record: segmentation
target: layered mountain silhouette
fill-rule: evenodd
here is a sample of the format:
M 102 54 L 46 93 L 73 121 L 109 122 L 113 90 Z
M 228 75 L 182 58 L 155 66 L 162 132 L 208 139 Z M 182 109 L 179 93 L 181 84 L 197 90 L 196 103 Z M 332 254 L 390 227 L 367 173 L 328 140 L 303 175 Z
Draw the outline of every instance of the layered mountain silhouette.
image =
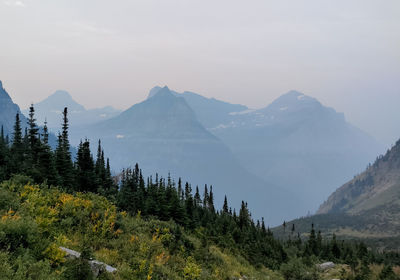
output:
M 68 107 L 70 123 L 73 123 L 74 127 L 79 126 L 84 126 L 88 125 L 117 116 L 121 111 L 109 106 L 103 108 L 91 109 L 86 109 L 84 106 L 77 103 L 67 91 L 58 90 L 46 99 L 34 105 L 36 112 L 36 118 L 39 123 L 43 123 L 47 119 L 48 127 L 52 130 L 57 132 L 60 128 L 63 108 Z M 28 113 L 28 109 L 26 109 L 22 112 L 27 115 Z
M 343 113 L 338 113 L 334 109 L 324 106 L 317 100 L 297 91 L 291 91 L 278 98 L 267 107 L 257 110 L 251 110 L 245 106 L 232 104 L 217 100 L 206 98 L 194 93 L 186 92 L 182 93 L 172 92 L 177 96 L 183 97 L 192 109 L 204 127 L 224 142 L 231 150 L 240 163 L 249 171 L 272 184 L 289 190 L 291 194 L 287 198 L 291 211 L 290 216 L 305 215 L 309 212 L 315 212 L 322 201 L 337 187 L 365 168 L 365 164 L 373 159 L 384 149 L 370 136 L 346 121 Z M 158 92 L 161 87 L 155 87 L 150 92 L 149 97 Z M 291 203 L 296 198 L 296 203 Z
M 365 167 L 365 163 L 371 161 L 383 148 L 371 137 L 347 122 L 343 114 L 324 106 L 317 100 L 296 91 L 288 92 L 263 109 L 252 110 L 242 105 L 232 104 L 190 92 L 179 93 L 166 88 L 156 87 L 151 90 L 147 99 L 121 113 L 110 108 L 111 113 L 105 116 L 94 114 L 73 100 L 67 92 L 59 91 L 47 99 L 35 105 L 39 122 L 46 117 L 54 132 L 59 130 L 61 120 L 60 111 L 66 106 L 70 109 L 71 143 L 77 145 L 85 136 L 91 140 L 93 149 L 100 138 L 115 172 L 138 163 L 148 175 L 156 172 L 165 177 L 170 173 L 174 178 L 180 176 L 203 189 L 204 184 L 214 185 L 217 204 L 221 202 L 225 193 L 237 208 L 241 199 L 248 200 L 256 217 L 265 216 L 268 223 L 277 224 L 316 209 L 338 185 L 342 184 Z M 8 126 L 12 128 L 15 110 Z M 3 93 L 2 98 L 9 100 L 9 96 Z
M 110 157 L 113 168 L 117 170 L 132 166 L 137 162 L 147 174 L 156 172 L 165 177 L 170 173 L 173 178 L 179 176 L 192 183 L 192 189 L 198 184 L 202 193 L 205 184 L 212 185 L 217 205 L 223 203 L 223 195 L 226 194 L 234 207 L 239 207 L 242 199 L 247 201 L 256 207 L 252 209 L 255 217 L 260 217 L 272 212 L 277 203 L 278 197 L 283 198 L 283 190 L 277 189 L 254 176 L 242 167 L 226 145 L 207 130 L 198 120 L 194 112 L 183 97 L 177 96 L 165 86 L 146 100 L 133 106 L 116 117 L 99 123 L 86 128 L 76 135 L 84 135 L 93 140 L 101 139 L 106 152 Z M 274 221 L 268 220 L 275 223 L 281 218 L 277 216 Z
M 370 136 L 348 123 L 342 113 L 337 113 L 334 109 L 323 106 L 320 102 L 297 91 L 290 91 L 277 99 L 265 108 L 259 110 L 231 113 L 231 120 L 221 124 L 210 130 L 230 147 L 241 163 L 249 170 L 261 178 L 267 179 L 274 184 L 284 186 L 292 192 L 297 198 L 296 206 L 291 208 L 298 213 L 306 214 L 308 210 L 314 212 L 322 201 L 339 185 L 350 179 L 356 173 L 365 168 L 365 163 L 371 161 L 376 155 L 382 151 L 382 146 Z

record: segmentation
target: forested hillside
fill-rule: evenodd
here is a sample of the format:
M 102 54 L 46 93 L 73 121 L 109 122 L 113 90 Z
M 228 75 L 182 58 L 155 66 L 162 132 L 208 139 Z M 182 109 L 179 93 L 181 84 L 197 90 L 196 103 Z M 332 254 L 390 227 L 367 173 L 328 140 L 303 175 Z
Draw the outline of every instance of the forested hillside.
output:
M 368 165 L 367 169 L 339 188 L 321 205 L 316 215 L 309 217 L 294 220 L 289 223 L 295 225 L 299 232 L 304 233 L 308 232 L 308 224 L 313 223 L 326 234 L 335 234 L 343 238 L 349 239 L 354 238 L 362 239 L 375 247 L 399 250 L 400 238 L 400 224 L 399 226 L 400 215 L 400 139 L 385 155 L 379 156 L 373 164 Z M 279 235 L 283 235 L 283 227 L 276 230 Z

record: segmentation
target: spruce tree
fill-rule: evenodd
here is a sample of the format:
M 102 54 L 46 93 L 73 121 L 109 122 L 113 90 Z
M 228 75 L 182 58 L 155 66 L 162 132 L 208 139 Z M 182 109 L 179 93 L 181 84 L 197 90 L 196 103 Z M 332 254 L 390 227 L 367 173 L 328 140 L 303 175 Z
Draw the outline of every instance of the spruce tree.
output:
M 229 211 L 227 198 L 226 194 L 224 198 L 223 209 L 223 213 L 228 214 Z
M 37 154 L 39 146 L 38 141 L 39 143 L 39 132 L 38 134 L 39 129 L 37 125 L 36 124 L 36 119 L 34 118 L 35 110 L 33 105 L 32 103 L 29 109 L 28 128 L 29 126 L 28 134 L 31 157 L 34 162 L 36 161 Z
M 68 112 L 67 108 L 64 108 L 63 115 L 62 133 L 58 136 L 58 145 L 56 151 L 56 165 L 57 171 L 60 176 L 62 186 L 67 190 L 72 191 L 74 188 L 74 184 L 75 182 L 73 165 L 71 157 L 70 147 L 68 135 L 68 130 L 69 126 L 68 121 Z
M 57 186 L 60 182 L 56 167 L 54 155 L 48 143 L 49 135 L 47 125 L 47 121 L 45 121 L 42 136 L 43 142 L 39 141 L 38 162 L 38 168 L 42 178 L 47 180 L 47 184 Z
M 88 140 L 84 140 L 86 141 L 80 143 L 78 151 L 76 165 L 77 169 L 76 180 L 77 178 L 76 184 L 77 190 L 83 192 L 97 192 L 97 183 L 95 171 L 94 161 L 90 151 L 90 144 Z
M 13 139 L 11 147 L 11 157 L 12 155 L 11 164 L 11 172 L 14 173 L 20 172 L 22 171 L 22 167 L 24 163 L 24 144 L 22 135 L 22 131 L 20 117 L 18 113 L 17 112 L 14 126 Z
M 214 201 L 214 197 L 213 193 L 212 186 L 210 186 L 210 190 L 208 198 L 208 209 L 209 209 L 211 213 L 215 213 Z
M 4 130 L 2 125 L 1 129 L 0 140 L 0 182 L 8 178 L 9 158 L 9 148 L 4 135 Z

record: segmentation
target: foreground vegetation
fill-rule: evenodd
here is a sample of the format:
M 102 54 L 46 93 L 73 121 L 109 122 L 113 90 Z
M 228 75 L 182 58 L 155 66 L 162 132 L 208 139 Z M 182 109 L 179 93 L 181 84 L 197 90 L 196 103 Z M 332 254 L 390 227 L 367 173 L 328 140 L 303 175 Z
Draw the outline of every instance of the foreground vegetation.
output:
M 362 243 L 338 241 L 335 236 L 325 240 L 312 224 L 310 234 L 305 237 L 298 235 L 294 227 L 286 229 L 289 239 L 277 240 L 262 221 L 253 221 L 247 203 L 243 202 L 238 212 L 230 208 L 226 196 L 222 210 L 215 209 L 212 187 L 205 186 L 201 195 L 197 186 L 194 193 L 189 183 L 175 182 L 169 178 L 144 178 L 138 165 L 133 169 L 124 170 L 118 178 L 112 178 L 109 164 L 99 143 L 96 161 L 91 155 L 89 140 L 80 143 L 75 162 L 71 157 L 68 136 L 67 110 L 64 111 L 63 130 L 56 150 L 52 152 L 47 142 L 48 136 L 46 126 L 40 134 L 34 119 L 34 110 L 32 105 L 29 121 L 29 128 L 23 137 L 19 118 L 17 114 L 12 142 L 2 133 L 0 139 L 0 204 L 0 279 L 94 279 L 88 260 L 94 258 L 118 268 L 115 274 L 101 273 L 96 278 L 103 279 L 326 279 L 336 278 L 347 279 L 398 279 L 392 268 L 398 264 L 398 257 L 392 253 L 374 252 Z M 79 259 L 68 259 L 60 248 L 62 246 L 82 252 Z M 339 265 L 328 271 L 320 271 L 316 265 L 325 261 L 333 261 Z

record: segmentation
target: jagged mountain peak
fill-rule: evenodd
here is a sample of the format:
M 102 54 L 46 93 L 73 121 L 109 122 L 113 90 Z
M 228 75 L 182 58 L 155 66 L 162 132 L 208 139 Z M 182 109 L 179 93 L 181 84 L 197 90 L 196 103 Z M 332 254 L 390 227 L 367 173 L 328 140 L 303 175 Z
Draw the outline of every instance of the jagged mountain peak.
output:
M 172 94 L 173 93 L 169 90 L 168 86 L 160 87 L 162 86 L 156 86 L 152 88 L 149 92 L 147 99 L 149 99 L 153 97 L 159 93 L 159 92 L 163 93 L 167 93 L 168 92 Z
M 0 79 L 0 99 L 4 99 L 11 100 L 10 96 L 9 95 L 5 89 L 4 90 L 2 82 Z

